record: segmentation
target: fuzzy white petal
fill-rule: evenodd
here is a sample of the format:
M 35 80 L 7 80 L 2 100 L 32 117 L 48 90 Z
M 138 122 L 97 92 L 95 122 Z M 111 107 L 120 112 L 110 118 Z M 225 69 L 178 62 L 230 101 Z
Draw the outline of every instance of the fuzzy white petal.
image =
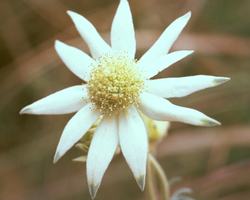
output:
M 169 51 L 173 44 L 176 40 L 181 32 L 184 28 L 189 20 L 191 16 L 191 12 L 188 12 L 188 13 L 177 19 L 168 26 L 164 31 L 159 38 L 153 45 L 141 58 L 141 62 L 146 63 L 169 52 Z
M 145 125 L 141 117 L 135 107 L 132 107 L 126 111 L 128 112 L 121 113 L 119 117 L 119 137 L 121 149 L 124 156 L 128 164 L 131 169 L 136 180 L 139 186 L 142 190 L 144 189 L 145 181 L 146 169 L 148 149 L 148 140 Z
M 159 97 L 149 93 L 142 93 L 140 99 L 140 105 L 139 107 L 142 112 L 149 117 L 156 120 L 163 121 L 176 121 L 194 125 L 199 126 L 214 126 L 219 125 L 221 124 L 217 121 L 196 110 L 179 106 L 177 106 L 171 103 L 167 100 L 161 97 Z
M 87 44 L 90 50 L 93 57 L 96 58 L 97 58 L 103 55 L 104 54 L 109 53 L 111 50 L 110 46 L 106 43 L 97 31 L 95 27 L 92 24 L 92 23 L 82 16 L 72 11 L 67 11 L 67 13 L 71 18 L 76 28 L 80 34 Z
M 87 104 L 71 118 L 65 127 L 62 134 L 58 145 L 56 151 L 54 158 L 54 163 L 58 161 L 77 141 L 81 139 L 91 126 L 93 125 L 100 115 L 98 112 L 94 111 L 91 104 Z
M 20 114 L 29 114 L 40 115 L 55 114 L 53 115 L 62 114 L 66 114 L 78 111 L 80 109 L 85 105 L 88 98 L 87 90 L 86 85 L 77 85 L 79 86 L 74 86 L 61 90 L 41 99 L 23 108 L 20 112 Z
M 110 118 L 104 118 L 100 125 L 98 127 L 95 132 L 88 152 L 87 161 L 87 177 L 89 188 L 90 193 L 92 197 L 93 198 L 94 198 L 102 180 L 104 174 L 107 168 L 113 157 L 115 152 L 118 145 L 118 122 L 115 116 Z
M 55 43 L 55 47 L 56 51 L 62 60 L 69 69 L 77 76 L 83 80 L 88 81 L 90 77 L 91 68 L 91 64 L 95 61 L 92 58 L 80 50 L 76 48 L 66 44 L 62 42 L 57 40 Z
M 166 78 L 146 81 L 145 86 L 146 84 L 147 91 L 156 95 L 166 98 L 179 97 L 183 97 L 191 94 L 200 90 L 217 86 L 226 82 L 231 79 L 226 77 L 221 77 L 202 75 L 194 75 L 196 76 L 192 76 L 177 78 Z
M 180 51 L 176 51 L 160 57 L 151 61 L 146 63 L 142 62 L 139 61 L 137 64 L 140 71 L 142 71 L 146 79 L 147 77 L 148 79 L 156 75 L 163 70 L 174 64 L 179 61 L 193 53 L 193 51 L 191 50 L 182 50 Z
M 111 33 L 111 39 L 112 49 L 116 51 L 125 52 L 132 58 L 134 58 L 136 50 L 136 45 L 135 34 L 132 16 L 128 1 L 126 0 L 120 0 L 120 4 L 119 5 L 112 24 Z

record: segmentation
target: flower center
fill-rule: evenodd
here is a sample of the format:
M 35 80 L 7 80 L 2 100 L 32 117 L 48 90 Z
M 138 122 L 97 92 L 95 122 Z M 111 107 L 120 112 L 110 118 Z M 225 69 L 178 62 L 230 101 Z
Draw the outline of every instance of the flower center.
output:
M 90 79 L 88 83 L 88 90 L 91 102 L 95 105 L 95 108 L 103 114 L 111 115 L 112 113 L 121 111 L 133 104 L 137 104 L 139 95 L 142 90 L 144 85 L 144 81 L 142 77 L 136 68 L 136 64 L 135 60 L 131 59 L 125 55 L 120 55 L 112 56 L 104 56 L 98 59 L 94 65 L 92 70 Z

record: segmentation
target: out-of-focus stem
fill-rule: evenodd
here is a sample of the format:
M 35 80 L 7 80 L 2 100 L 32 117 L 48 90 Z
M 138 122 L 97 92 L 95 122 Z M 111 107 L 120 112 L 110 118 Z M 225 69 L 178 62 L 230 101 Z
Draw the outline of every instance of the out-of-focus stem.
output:
M 162 190 L 162 195 L 164 200 L 170 200 L 170 192 L 169 185 L 166 174 L 165 175 L 164 171 L 161 166 L 155 158 L 150 153 L 148 158 L 149 160 L 149 162 L 156 173 L 159 179 L 161 188 Z
M 154 184 L 154 170 L 152 170 L 152 163 L 150 162 L 150 158 L 148 161 L 147 178 L 147 191 L 149 198 L 149 200 L 157 200 L 157 196 Z

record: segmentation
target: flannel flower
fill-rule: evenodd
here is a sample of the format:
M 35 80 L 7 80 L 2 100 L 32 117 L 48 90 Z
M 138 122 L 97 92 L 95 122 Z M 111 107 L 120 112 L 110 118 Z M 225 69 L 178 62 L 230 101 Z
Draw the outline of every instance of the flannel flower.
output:
M 93 136 L 88 152 L 86 163 L 87 179 L 91 196 L 94 198 L 99 187 L 104 174 L 117 149 L 120 148 L 139 186 L 143 190 L 145 183 L 146 168 L 148 151 L 148 135 L 141 115 L 143 114 L 154 120 L 165 121 L 176 121 L 199 126 L 212 126 L 219 125 L 219 122 L 196 110 L 175 105 L 166 98 L 183 97 L 200 90 L 216 86 L 226 82 L 230 78 L 200 75 L 177 78 L 165 78 L 150 80 L 154 76 L 171 65 L 191 54 L 194 51 L 188 50 L 176 51 L 169 53 L 171 47 L 191 17 L 191 11 L 176 20 L 167 27 L 156 42 L 152 46 L 139 60 L 135 60 L 136 45 L 134 28 L 130 8 L 127 0 L 121 0 L 112 23 L 111 34 L 111 46 L 105 42 L 91 23 L 81 15 L 71 11 L 66 12 L 71 18 L 76 28 L 89 47 L 92 57 L 76 48 L 59 41 L 55 41 L 55 49 L 61 59 L 72 72 L 87 84 L 72 86 L 52 94 L 33 103 L 23 108 L 20 113 L 41 115 L 50 114 L 55 115 L 77 112 L 69 121 L 64 129 L 55 153 L 54 162 L 61 158 L 75 143 L 79 141 L 96 121 L 101 120 Z

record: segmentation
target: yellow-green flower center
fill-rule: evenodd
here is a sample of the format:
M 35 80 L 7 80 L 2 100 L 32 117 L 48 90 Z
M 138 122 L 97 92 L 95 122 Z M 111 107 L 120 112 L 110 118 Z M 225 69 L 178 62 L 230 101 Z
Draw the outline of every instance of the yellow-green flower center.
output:
M 88 90 L 91 102 L 94 104 L 95 108 L 103 114 L 111 115 L 112 113 L 121 111 L 133 104 L 137 104 L 139 95 L 142 90 L 144 85 L 144 81 L 142 77 L 136 68 L 135 60 L 131 59 L 124 55 L 114 56 L 104 56 L 98 59 L 96 63 L 94 64 L 88 84 Z

